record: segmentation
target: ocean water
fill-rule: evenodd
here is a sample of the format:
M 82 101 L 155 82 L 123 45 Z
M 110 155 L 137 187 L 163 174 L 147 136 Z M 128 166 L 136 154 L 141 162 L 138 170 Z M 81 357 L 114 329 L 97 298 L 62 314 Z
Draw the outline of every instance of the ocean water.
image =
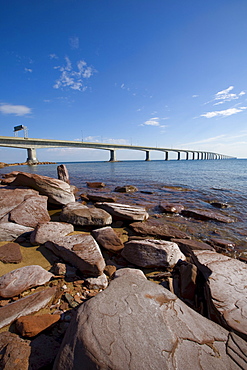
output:
M 99 181 L 106 183 L 106 191 L 114 191 L 115 186 L 134 185 L 140 191 L 132 195 L 123 196 L 123 201 L 147 206 L 149 212 L 154 215 L 160 202 L 164 200 L 171 202 L 175 201 L 184 204 L 186 208 L 196 208 L 213 210 L 234 218 L 235 222 L 228 224 L 209 222 L 196 222 L 192 225 L 197 228 L 196 236 L 203 240 L 214 234 L 236 243 L 236 249 L 242 253 L 247 252 L 247 159 L 231 159 L 227 160 L 174 160 L 166 161 L 162 160 L 144 161 L 121 161 L 113 163 L 107 162 L 64 162 L 69 172 L 71 184 L 76 185 L 82 193 L 87 191 L 87 182 Z M 62 162 L 57 164 L 29 166 L 16 166 L 0 169 L 0 174 L 15 171 L 23 171 L 57 178 L 57 166 Z M 229 208 L 218 210 L 209 205 L 211 201 L 229 203 Z

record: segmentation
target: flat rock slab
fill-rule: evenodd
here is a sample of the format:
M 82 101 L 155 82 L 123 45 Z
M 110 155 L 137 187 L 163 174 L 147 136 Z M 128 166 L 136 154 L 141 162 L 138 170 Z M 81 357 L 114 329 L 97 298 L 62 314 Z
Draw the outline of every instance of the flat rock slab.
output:
M 16 334 L 8 332 L 2 332 L 0 335 L 0 369 L 11 370 L 29 370 L 29 359 L 31 352 L 30 341 L 24 340 L 22 339 Z
M 186 256 L 190 256 L 191 255 L 193 250 L 208 250 L 215 251 L 215 249 L 210 245 L 206 243 L 200 241 L 187 239 L 177 239 L 175 238 L 171 240 L 176 243 L 177 243 L 180 249 Z
M 93 230 L 92 233 L 93 237 L 94 237 L 98 244 L 104 248 L 113 252 L 116 252 L 123 249 L 125 247 L 124 246 L 120 239 L 117 235 L 115 231 L 109 226 L 102 228 Z
M 20 299 L 3 307 L 0 308 L 0 328 L 4 327 L 4 326 L 8 325 L 21 316 L 25 316 L 38 311 L 46 306 L 50 301 L 53 297 L 56 291 L 55 287 L 51 288 L 48 288 Z
M 43 244 L 48 241 L 53 241 L 67 235 L 68 234 L 73 232 L 75 227 L 71 224 L 62 222 L 47 222 L 45 223 L 39 224 L 31 234 L 30 237 L 30 243 L 34 245 Z
M 40 315 L 33 315 L 23 316 L 17 319 L 15 323 L 15 326 L 18 333 L 23 337 L 33 337 L 37 335 L 55 323 L 60 320 L 60 315 L 55 314 L 51 315 L 52 314 L 44 314 Z
M 0 191 L 0 219 L 1 219 L 17 206 L 22 203 L 26 196 L 35 195 L 36 195 L 40 194 L 36 191 L 32 189 L 11 189 L 1 188 Z
M 184 216 L 193 218 L 205 221 L 216 221 L 224 223 L 230 223 L 235 221 L 235 220 L 218 212 L 215 212 L 207 210 L 202 210 L 186 209 L 181 212 L 182 215 Z
M 189 235 L 182 231 L 170 225 L 154 220 L 150 220 L 146 222 L 135 222 L 130 224 L 131 229 L 138 235 L 145 236 L 153 236 L 161 239 L 170 240 L 173 238 L 190 238 Z
M 135 187 L 136 186 L 131 185 L 127 185 L 123 186 L 117 186 L 114 191 L 117 192 L 126 193 L 135 192 L 139 190 Z
M 87 187 L 92 188 L 101 188 L 105 187 L 105 184 L 102 182 L 87 182 L 86 185 L 87 183 Z
M 159 210 L 160 208 L 161 212 L 174 213 L 178 214 L 181 213 L 182 210 L 184 210 L 184 206 L 182 204 L 178 203 L 161 202 L 159 205 Z
M 66 222 L 76 225 L 87 226 L 103 226 L 108 225 L 112 223 L 112 219 L 111 215 L 107 212 L 101 209 L 95 208 L 90 208 L 80 203 L 74 202 L 70 203 L 63 207 L 63 209 L 60 215 L 60 220 Z
M 28 266 L 25 266 L 14 270 L 5 274 L 0 277 L 0 297 L 7 298 L 15 296 L 28 289 L 32 287 L 39 286 L 44 284 L 50 280 L 53 274 L 47 271 L 38 265 L 32 265 Z
M 149 239 L 151 240 L 145 239 L 147 240 L 133 240 L 126 243 L 121 253 L 124 258 L 135 265 L 148 268 L 163 267 L 173 266 L 180 260 L 185 260 L 186 258 L 180 250 L 177 244 L 172 242 L 159 240 Z
M 10 213 L 9 221 L 29 227 L 36 227 L 39 223 L 46 222 L 50 221 L 50 217 L 47 208 L 47 196 L 33 195 L 35 196 L 30 196 L 25 198 L 25 200 L 14 209 Z
M 77 268 L 83 273 L 92 276 L 98 276 L 102 274 L 104 270 L 105 266 L 105 262 L 102 255 L 99 247 L 97 243 L 94 238 L 90 235 L 79 234 L 75 234 L 70 236 L 66 236 L 55 242 L 48 241 L 45 246 L 58 256 L 73 266 Z
M 20 263 L 22 260 L 22 256 L 19 244 L 11 242 L 12 243 L 8 243 L 2 246 L 0 246 L 0 261 L 2 261 L 4 263 Z
M 116 197 L 115 197 L 108 195 L 101 194 L 97 193 L 87 193 L 87 197 L 90 201 L 95 202 L 116 202 Z
M 0 223 L 0 241 L 15 241 L 19 236 L 24 235 L 33 231 L 33 228 L 24 226 L 23 225 L 19 225 L 15 223 L 9 222 L 3 222 L 5 223 Z
M 145 208 L 137 206 L 132 206 L 123 204 L 115 203 L 110 203 L 104 202 L 106 203 L 96 203 L 96 207 L 98 207 L 103 209 L 112 215 L 113 218 L 117 218 L 118 220 L 139 221 L 143 221 L 148 219 L 149 215 L 145 209 Z
M 70 185 L 63 181 L 45 176 L 41 176 L 36 174 L 32 174 L 23 172 L 19 172 L 16 178 L 12 183 L 13 186 L 27 186 L 36 190 L 42 195 L 46 195 L 48 198 L 48 202 L 53 204 L 60 205 L 64 205 L 71 202 L 75 201 L 74 194 L 71 192 Z
M 196 266 L 204 275 L 207 280 L 207 292 L 206 290 L 209 313 L 211 318 L 228 327 L 231 328 L 237 332 L 247 340 L 247 265 L 243 262 L 212 251 L 204 251 L 194 250 L 192 258 Z
M 116 277 L 110 284 L 108 288 L 79 307 L 76 316 L 70 323 L 54 365 L 54 370 L 69 370 L 80 369 L 83 363 L 83 369 L 112 369 L 125 370 L 162 369 L 166 370 L 185 369 L 208 369 L 227 370 L 246 368 L 246 344 L 240 337 L 233 343 L 232 336 L 227 330 L 205 318 L 187 306 L 173 294 L 161 286 L 147 280 L 141 271 L 128 269 L 122 269 L 117 272 Z M 235 347 L 236 351 L 234 360 L 227 352 Z M 245 367 L 241 367 L 244 363 Z

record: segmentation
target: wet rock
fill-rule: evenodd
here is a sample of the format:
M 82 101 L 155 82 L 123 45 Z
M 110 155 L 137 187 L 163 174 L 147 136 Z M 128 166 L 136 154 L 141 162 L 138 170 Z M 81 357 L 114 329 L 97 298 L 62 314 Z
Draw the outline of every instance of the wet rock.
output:
M 173 238 L 191 238 L 186 233 L 174 227 L 164 223 L 157 220 L 150 220 L 146 222 L 135 222 L 130 224 L 131 230 L 132 228 L 134 232 L 139 235 L 146 236 L 148 235 L 167 240 L 171 240 Z
M 14 270 L 5 274 L 0 277 L 0 297 L 6 298 L 13 297 L 30 288 L 33 287 L 42 285 L 49 281 L 53 275 L 53 274 L 47 271 L 38 265 L 32 265 L 28 266 L 25 266 Z
M 52 272 L 56 275 L 65 275 L 67 277 L 71 278 L 76 276 L 76 274 L 77 268 L 74 267 L 67 264 L 59 263 L 55 263 L 52 268 Z
M 235 356 L 234 360 L 228 354 L 228 350 L 233 347 L 232 341 L 229 347 L 231 335 L 228 331 L 200 315 L 187 306 L 173 294 L 161 286 L 147 280 L 141 271 L 136 270 L 124 269 L 118 271 L 117 278 L 112 281 L 107 289 L 79 307 L 76 316 L 71 322 L 54 365 L 54 370 L 70 370 L 80 368 L 82 363 L 85 369 L 128 369 L 132 370 L 141 369 L 190 369 L 193 360 L 193 368 L 225 370 L 236 369 L 244 363 L 242 369 L 246 367 L 246 355 Z M 246 343 L 239 337 L 236 346 L 239 354 L 245 353 Z
M 108 225 L 112 223 L 112 218 L 110 214 L 103 210 L 95 208 L 89 208 L 83 204 L 74 202 L 75 203 L 70 203 L 65 206 L 62 211 L 60 215 L 60 220 L 63 221 L 68 222 L 75 225 L 88 226 L 103 226 Z
M 109 226 L 107 227 L 106 227 L 94 230 L 92 232 L 93 237 L 94 237 L 98 244 L 104 248 L 113 252 L 116 252 L 122 249 L 123 249 L 124 245 L 123 244 L 113 229 Z
M 190 209 L 186 209 L 181 212 L 182 215 L 186 217 L 189 217 L 205 221 L 216 221 L 224 223 L 229 223 L 234 222 L 234 219 L 231 218 L 220 213 L 207 210 L 200 210 Z
M 206 295 L 209 317 L 215 321 L 226 327 L 230 328 L 247 340 L 247 287 L 246 283 L 247 279 L 247 265 L 240 261 L 212 251 L 198 250 L 194 250 L 192 257 L 194 263 L 203 274 L 207 281 L 206 288 Z
M 186 256 L 190 256 L 193 250 L 209 250 L 214 251 L 214 248 L 210 245 L 206 243 L 195 240 L 182 239 L 178 239 L 174 238 L 173 241 L 173 242 L 177 243 L 180 249 Z
M 0 369 L 11 370 L 29 370 L 29 359 L 31 352 L 30 342 L 22 339 L 16 334 L 8 332 L 2 332 L 0 335 Z
M 70 184 L 69 178 L 69 174 L 67 168 L 64 164 L 57 166 L 57 169 L 58 179 L 67 183 Z
M 29 233 L 33 231 L 33 228 L 24 226 L 23 225 L 19 225 L 15 223 L 9 222 L 3 222 L 5 223 L 0 223 L 0 241 L 15 241 L 18 237 L 27 235 Z
M 10 213 L 9 220 L 18 224 L 23 225 L 29 227 L 36 227 L 40 223 L 46 222 L 50 221 L 50 217 L 47 208 L 47 197 L 45 196 L 36 195 L 34 196 L 26 197 L 24 201 L 14 209 Z
M 25 316 L 38 311 L 46 306 L 50 301 L 53 297 L 56 291 L 55 287 L 51 288 L 48 288 L 20 299 L 3 307 L 0 308 L 0 328 L 1 328 L 11 323 L 21 316 Z
M 44 334 L 41 334 L 32 340 L 30 344 L 31 348 L 31 354 L 29 360 L 29 369 L 27 370 L 47 369 L 51 369 L 53 367 L 51 367 L 58 352 L 61 344 L 52 337 Z
M 32 188 L 38 191 L 42 195 L 46 195 L 48 198 L 48 202 L 53 204 L 60 205 L 64 205 L 71 202 L 74 202 L 75 200 L 74 194 L 72 193 L 69 185 L 63 181 L 45 176 L 41 176 L 36 174 L 32 174 L 21 172 L 16 177 L 16 178 L 12 184 L 14 186 L 27 186 Z
M 11 189 L 1 188 L 0 191 L 0 219 L 1 219 L 6 215 L 8 215 L 10 211 L 17 207 L 18 205 L 22 203 L 27 196 L 36 195 L 40 194 L 38 192 L 32 189 Z
M 8 243 L 2 246 L 0 246 L 0 261 L 2 261 L 4 263 L 20 263 L 22 260 L 22 256 L 19 244 L 11 242 L 12 243 Z
M 41 315 L 35 315 L 23 316 L 17 319 L 15 323 L 15 326 L 17 331 L 22 337 L 26 337 L 30 338 L 35 336 L 37 335 L 55 323 L 60 320 L 60 315 L 43 314 Z
M 133 206 L 122 204 L 114 203 L 110 203 L 104 202 L 106 203 L 96 203 L 96 207 L 98 207 L 103 209 L 112 215 L 113 218 L 116 218 L 121 220 L 136 221 L 142 221 L 147 220 L 149 216 L 145 208 L 137 206 Z
M 179 265 L 179 281 L 180 293 L 180 297 L 193 301 L 195 297 L 196 287 L 197 271 L 197 267 L 194 265 L 185 261 Z
M 107 195 L 105 195 L 97 193 L 87 193 L 87 199 L 93 202 L 116 202 L 116 197 Z
M 117 186 L 114 191 L 117 192 L 125 193 L 134 192 L 138 191 L 138 190 L 135 186 L 131 185 L 127 185 L 123 186 Z
M 214 201 L 210 202 L 211 205 L 216 208 L 227 208 L 231 206 L 227 203 L 225 203 Z
M 101 188 L 105 187 L 105 184 L 102 182 L 87 182 L 86 185 L 87 183 L 87 187 L 92 188 Z
M 90 277 L 85 279 L 85 283 L 88 288 L 91 289 L 103 289 L 107 288 L 108 284 L 108 280 L 105 274 L 103 272 L 103 274 L 96 278 L 94 277 Z
M 48 241 L 52 241 L 60 238 L 74 231 L 74 227 L 72 224 L 61 222 L 48 222 L 40 224 L 39 224 L 31 234 L 30 237 L 30 243 L 34 245 L 43 244 Z
M 217 251 L 231 251 L 235 249 L 236 244 L 228 240 L 217 238 L 211 238 L 210 237 L 209 242 L 216 250 Z
M 144 240 L 133 240 L 126 243 L 124 248 L 121 254 L 124 258 L 135 265 L 148 268 L 173 266 L 180 260 L 185 260 L 185 257 L 180 250 L 176 244 L 172 242 L 150 239 Z
M 44 244 L 46 247 L 51 250 L 58 256 L 75 267 L 79 269 L 82 273 L 87 274 L 91 276 L 98 276 L 102 274 L 105 267 L 105 263 L 99 247 L 97 243 L 91 235 L 75 234 L 70 236 L 66 236 L 55 242 L 50 241 Z
M 182 210 L 184 210 L 184 206 L 182 204 L 176 203 L 161 202 L 159 206 L 161 212 L 174 213 L 181 213 Z

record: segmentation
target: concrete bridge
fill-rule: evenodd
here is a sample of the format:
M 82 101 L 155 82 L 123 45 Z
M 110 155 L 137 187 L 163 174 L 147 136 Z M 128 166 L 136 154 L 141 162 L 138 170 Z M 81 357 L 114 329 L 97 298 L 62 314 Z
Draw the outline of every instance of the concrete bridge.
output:
M 117 161 L 116 154 L 116 150 L 123 149 L 132 150 L 136 150 L 145 152 L 145 160 L 148 161 L 150 160 L 150 152 L 155 151 L 164 152 L 164 159 L 169 161 L 169 153 L 173 152 L 177 153 L 177 160 L 181 160 L 181 153 L 185 153 L 185 159 L 200 160 L 231 159 L 235 158 L 229 156 L 213 152 L 189 150 L 182 149 L 160 148 L 130 145 L 111 144 L 103 143 L 95 143 L 75 141 L 57 140 L 42 139 L 26 138 L 12 137 L 0 136 L 0 146 L 5 147 L 22 148 L 27 150 L 27 163 L 32 164 L 39 163 L 36 154 L 36 149 L 41 148 L 49 148 L 53 147 L 58 148 L 70 147 L 79 148 L 91 148 L 95 149 L 108 150 L 110 153 L 110 157 L 109 161 L 113 162 Z

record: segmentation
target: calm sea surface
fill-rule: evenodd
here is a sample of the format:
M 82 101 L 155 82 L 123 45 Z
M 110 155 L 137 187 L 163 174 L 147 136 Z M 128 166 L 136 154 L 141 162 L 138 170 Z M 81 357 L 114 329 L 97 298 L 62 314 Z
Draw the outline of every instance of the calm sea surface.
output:
M 105 183 L 108 191 L 113 191 L 117 185 L 135 185 L 140 191 L 134 195 L 125 196 L 126 203 L 147 204 L 150 212 L 155 214 L 155 205 L 162 201 L 179 201 L 187 207 L 213 210 L 234 218 L 235 222 L 230 224 L 206 223 L 211 225 L 205 229 L 202 222 L 197 227 L 201 226 L 201 239 L 207 238 L 211 234 L 217 231 L 220 236 L 236 242 L 238 251 L 247 252 L 247 159 L 232 159 L 228 160 L 174 160 L 168 161 L 154 160 L 149 162 L 143 161 L 125 161 L 112 163 L 108 162 L 64 162 L 69 172 L 71 184 L 76 185 L 82 193 L 87 191 L 86 182 L 100 181 Z M 57 164 L 30 166 L 16 166 L 0 169 L 0 174 L 18 170 L 57 178 L 57 165 L 62 163 Z M 231 207 L 221 210 L 217 210 L 210 205 L 210 201 L 216 201 L 228 203 Z M 153 194 L 144 194 L 145 191 Z

